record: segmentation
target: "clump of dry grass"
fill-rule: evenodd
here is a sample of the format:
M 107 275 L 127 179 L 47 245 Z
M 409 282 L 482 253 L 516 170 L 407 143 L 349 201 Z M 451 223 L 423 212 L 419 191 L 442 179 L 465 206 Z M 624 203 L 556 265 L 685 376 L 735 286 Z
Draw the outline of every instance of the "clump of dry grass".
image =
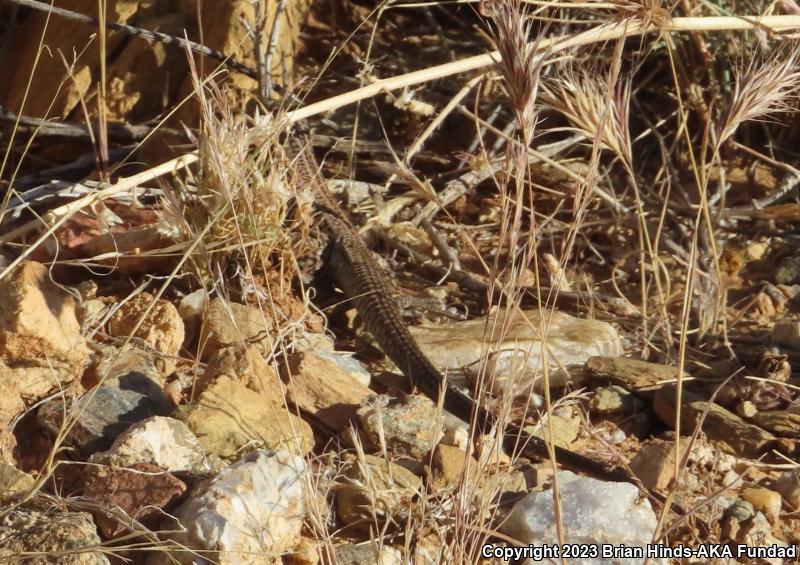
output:
M 536 123 L 537 110 L 536 105 L 541 73 L 544 61 L 544 55 L 539 49 L 539 41 L 534 36 L 532 21 L 519 0 L 500 2 L 486 2 L 482 3 L 484 9 L 492 14 L 491 20 L 493 25 L 490 31 L 492 40 L 500 56 L 495 65 L 501 77 L 518 129 L 522 133 L 523 141 L 526 145 L 532 141 Z
M 572 124 L 568 129 L 585 137 L 586 140 L 612 152 L 623 161 L 626 166 L 632 166 L 632 151 L 629 124 L 629 114 L 631 87 L 630 79 L 612 85 L 608 73 L 591 73 L 585 70 L 561 72 L 556 78 L 543 83 L 541 100 L 546 106 L 562 114 Z
M 772 56 L 763 61 L 752 60 L 747 68 L 737 72 L 733 93 L 717 129 L 717 145 L 721 145 L 731 138 L 744 122 L 763 119 L 772 114 L 793 111 L 789 101 L 797 96 L 797 91 L 800 86 L 800 64 L 797 46 L 791 45 L 788 48 L 790 54 Z

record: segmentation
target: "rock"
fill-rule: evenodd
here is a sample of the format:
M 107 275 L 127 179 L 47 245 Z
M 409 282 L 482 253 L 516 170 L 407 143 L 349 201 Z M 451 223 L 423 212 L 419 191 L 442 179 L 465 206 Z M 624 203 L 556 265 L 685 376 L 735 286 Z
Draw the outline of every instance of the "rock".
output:
M 95 549 L 101 542 L 91 515 L 87 513 L 57 511 L 45 512 L 24 507 L 12 510 L 0 518 L 0 562 L 10 559 L 12 563 L 23 553 L 43 553 L 52 557 L 31 558 L 23 561 L 28 565 L 43 565 L 47 563 L 57 563 L 61 565 L 109 565 L 108 559 L 102 552 Z M 53 558 L 53 554 L 58 554 L 58 558 Z
M 160 251 L 176 244 L 176 237 L 180 232 L 176 232 L 175 225 L 165 218 L 157 219 L 153 218 L 153 222 L 140 225 L 131 225 L 128 219 L 128 225 L 114 226 L 109 230 L 92 234 L 89 240 L 78 247 L 78 251 L 82 257 L 91 257 L 95 263 L 112 268 L 120 273 L 128 275 L 157 274 L 168 274 L 175 266 L 176 256 Z M 143 215 L 140 221 L 150 219 Z
M 501 313 L 494 324 L 497 310 L 492 310 L 489 327 L 509 327 L 501 343 L 499 336 L 486 335 L 487 325 L 485 318 L 447 324 L 430 324 L 410 328 L 413 335 L 431 361 L 442 370 L 460 371 L 465 367 L 479 367 L 482 356 L 489 355 L 488 373 L 496 375 L 494 391 L 497 395 L 513 385 L 513 392 L 518 395 L 528 395 L 531 390 L 541 390 L 543 368 L 540 364 L 543 343 L 540 328 L 542 317 L 538 310 L 528 310 L 510 315 Z M 549 328 L 546 338 L 547 353 L 545 357 L 550 368 L 550 387 L 557 387 L 576 382 L 573 377 L 561 369 L 582 366 L 592 355 L 620 355 L 623 350 L 622 340 L 611 324 L 593 320 L 582 320 L 557 311 L 548 312 L 545 318 Z
M 272 319 L 267 313 L 263 315 L 258 309 L 250 306 L 229 302 L 216 298 L 210 304 L 200 332 L 199 342 L 201 354 L 201 360 L 208 361 L 212 355 L 222 348 L 237 345 L 265 343 L 274 330 L 274 324 Z
M 580 422 L 573 418 L 567 417 L 554 413 L 550 419 L 545 416 L 534 426 L 525 426 L 524 431 L 547 442 L 552 440 L 555 445 L 568 449 L 577 438 L 580 431 Z
M 631 462 L 629 467 L 647 489 L 659 492 L 666 492 L 675 477 L 675 443 L 670 441 L 654 440 L 644 444 Z
M 155 300 L 152 294 L 141 292 L 130 300 L 122 304 L 109 320 L 109 331 L 111 335 L 118 337 L 125 337 L 132 336 L 141 340 L 150 348 L 168 357 L 175 357 L 179 354 L 184 338 L 184 325 L 176 307 L 166 300 L 161 299 Z
M 304 536 L 302 536 L 290 555 L 284 557 L 283 562 L 289 565 L 318 565 L 320 561 L 321 542 Z
M 771 411 L 759 412 L 752 417 L 752 422 L 762 428 L 779 436 L 797 439 L 800 439 L 800 414 L 787 410 L 775 410 Z
M 254 345 L 235 345 L 219 349 L 211 356 L 202 377 L 198 380 L 195 390 L 195 394 L 203 393 L 219 376 L 226 376 L 254 391 L 266 394 L 275 403 L 283 403 L 283 394 L 280 381 L 276 373 L 263 357 L 259 347 Z
M 91 463 L 122 467 L 130 467 L 136 464 L 147 463 L 173 473 L 189 473 L 195 475 L 204 475 L 219 471 L 223 467 L 222 463 L 216 456 L 207 454 L 194 434 L 182 421 L 162 416 L 154 416 L 133 425 L 116 438 L 108 451 L 95 453 L 89 459 Z
M 772 483 L 771 488 L 779 493 L 789 506 L 795 510 L 800 509 L 800 470 L 791 470 L 783 473 Z
M 13 464 L 0 462 L 0 504 L 6 499 L 29 491 L 33 487 L 35 482 L 32 476 L 18 469 Z
M 357 413 L 360 425 L 372 446 L 381 450 L 383 438 L 386 449 L 398 456 L 405 456 L 421 461 L 441 437 L 441 426 L 436 424 L 441 420 L 437 414 L 437 408 L 429 398 L 419 395 L 410 395 L 401 399 L 381 394 L 371 396 L 363 402 Z
M 363 544 L 344 544 L 334 546 L 336 557 L 335 562 L 339 565 L 402 565 L 404 562 L 402 558 L 402 553 L 397 549 L 384 545 L 379 545 L 373 542 L 367 542 Z
M 748 400 L 749 401 L 743 401 L 737 404 L 736 409 L 736 414 L 741 417 L 747 419 L 752 418 L 758 414 L 758 410 L 754 403 Z M 762 425 L 761 427 L 766 427 Z
M 294 547 L 298 542 L 306 511 L 304 486 L 305 475 L 309 472 L 302 458 L 281 450 L 274 451 L 256 450 L 226 468 L 191 495 L 173 514 L 180 524 L 171 524 L 169 528 L 186 530 L 169 535 L 173 541 L 195 551 L 202 551 L 205 560 L 222 565 L 236 565 L 269 563 Z M 196 564 L 197 554 L 190 551 L 180 552 L 172 550 L 169 555 L 159 554 L 148 561 L 149 565 L 168 564 L 173 557 L 179 564 Z
M 730 453 L 749 458 L 756 458 L 776 445 L 777 439 L 774 435 L 753 424 L 748 423 L 738 416 L 718 405 L 698 400 L 696 395 L 684 389 L 683 394 L 683 405 L 681 411 L 681 431 L 685 434 L 691 434 L 698 424 L 703 423 L 702 430 L 709 439 L 714 441 Z M 661 420 L 669 426 L 674 426 L 676 394 L 674 384 L 660 388 L 654 398 L 654 410 Z
M 209 299 L 207 291 L 202 288 L 182 297 L 177 304 L 177 310 L 184 324 L 187 343 L 192 343 L 198 334 L 202 323 L 204 313 L 208 305 Z
M 742 490 L 740 495 L 742 499 L 752 504 L 755 509 L 763 512 L 772 523 L 776 523 L 780 513 L 782 501 L 779 493 L 773 490 L 761 487 L 750 487 Z
M 609 483 L 586 477 L 579 477 L 569 472 L 559 472 L 559 488 L 562 501 L 562 523 L 565 544 L 607 544 L 643 547 L 650 543 L 657 524 L 657 518 L 646 498 L 640 496 L 639 489 L 628 483 Z M 557 544 L 559 540 L 557 530 L 552 488 L 541 492 L 531 492 L 514 505 L 510 514 L 500 528 L 502 532 L 525 544 Z M 623 564 L 638 565 L 642 560 L 619 558 L 602 561 L 606 564 Z M 569 564 L 594 564 L 595 559 L 569 559 Z M 667 561 L 663 559 L 654 559 L 649 562 L 666 565 Z
M 122 349 L 114 347 L 107 347 L 102 350 L 95 363 L 93 381 L 86 380 L 89 387 L 99 384 L 110 378 L 115 378 L 130 374 L 141 374 L 163 387 L 165 378 L 162 372 L 157 366 L 153 353 L 132 347 L 126 347 Z
M 287 364 L 288 374 L 285 378 L 287 382 L 287 399 L 303 411 L 312 414 L 333 431 L 338 432 L 355 420 L 358 407 L 367 397 L 373 394 L 371 390 L 356 380 L 336 362 L 326 355 L 321 355 L 311 352 L 290 355 Z
M 82 374 L 89 357 L 89 351 L 81 334 L 72 296 L 52 281 L 46 266 L 31 261 L 23 263 L 9 275 L 0 281 L 0 361 L 8 367 L 0 372 L 0 378 L 7 383 L 13 382 L 22 398 L 27 401 L 37 400 L 51 391 L 71 382 Z
M 436 491 L 455 486 L 460 482 L 466 471 L 466 480 L 472 484 L 478 479 L 478 460 L 468 455 L 466 451 L 459 448 L 439 443 L 432 453 L 430 467 L 431 473 L 429 485 L 432 491 Z
M 770 336 L 772 342 L 777 345 L 786 347 L 797 350 L 800 350 L 800 322 L 794 321 L 796 322 L 782 322 L 775 324 Z
M 162 392 L 161 385 L 142 373 L 132 372 L 122 375 L 108 378 L 101 384 L 88 391 L 74 402 L 68 412 L 70 418 L 74 416 L 77 420 L 67 436 L 67 443 L 88 454 L 109 448 L 115 438 L 135 423 L 154 416 L 167 416 L 174 408 Z M 61 399 L 54 399 L 41 406 L 37 415 L 39 423 L 53 434 L 57 434 L 64 421 L 64 405 Z
M 264 394 L 257 393 L 226 376 L 220 376 L 195 402 L 181 408 L 181 418 L 198 438 L 201 445 L 206 451 L 224 458 L 234 458 L 247 446 L 275 449 L 279 448 L 303 455 L 313 449 L 314 439 L 310 426 L 300 418 L 288 412 L 282 403 L 278 404 Z
M 0 360 L 0 462 L 10 462 L 14 461 L 13 454 L 16 444 L 16 439 L 13 432 L 12 422 L 25 411 L 25 404 L 20 395 L 16 380 L 16 374 L 7 367 Z
M 735 500 L 723 513 L 721 535 L 722 539 L 729 539 L 733 543 L 762 548 L 772 546 L 779 548 L 785 548 L 788 544 L 774 536 L 772 532 L 772 526 L 763 513 L 756 511 L 750 503 L 740 500 Z M 780 558 L 766 558 L 757 560 L 757 562 L 773 565 L 782 565 L 785 561 Z
M 640 400 L 637 396 L 620 386 L 616 385 L 611 385 L 595 390 L 590 402 L 590 409 L 592 413 L 605 417 L 627 415 L 631 415 L 644 410 L 644 402 Z
M 339 366 L 339 368 L 347 373 L 351 378 L 365 387 L 369 387 L 371 380 L 371 375 L 364 365 L 352 356 L 340 354 L 332 351 L 320 350 L 315 350 L 316 356 L 329 360 Z
M 358 525 L 367 530 L 377 525 L 383 525 L 388 520 L 396 517 L 402 512 L 407 510 L 413 499 L 422 491 L 422 482 L 419 477 L 401 466 L 376 456 L 366 455 L 362 461 L 354 460 L 345 471 L 340 484 L 337 488 L 336 501 L 337 514 L 345 524 Z
M 141 528 L 138 523 L 150 528 L 155 528 L 164 508 L 183 494 L 187 487 L 184 483 L 159 467 L 148 463 L 136 463 L 126 468 L 102 468 L 91 473 L 83 492 L 84 497 L 101 505 L 101 509 L 93 512 L 95 522 L 106 539 L 111 539 L 126 531 L 135 531 Z
M 645 396 L 651 396 L 653 392 L 677 378 L 677 368 L 665 366 L 640 360 L 620 357 L 605 357 L 597 356 L 589 358 L 585 365 L 584 369 L 587 379 L 596 382 L 610 383 Z
M 800 283 L 800 255 L 796 256 L 790 257 L 782 261 L 776 269 L 774 273 L 774 279 L 777 284 L 788 285 L 792 285 Z

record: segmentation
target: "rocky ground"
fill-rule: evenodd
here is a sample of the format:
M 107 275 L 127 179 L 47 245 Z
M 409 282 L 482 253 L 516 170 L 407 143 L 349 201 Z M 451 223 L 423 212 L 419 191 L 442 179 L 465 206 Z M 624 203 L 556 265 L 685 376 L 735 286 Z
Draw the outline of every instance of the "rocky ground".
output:
M 800 267 L 797 194 L 786 189 L 781 147 L 791 147 L 800 127 L 759 124 L 710 158 L 707 184 L 716 187 L 713 230 L 692 236 L 701 217 L 684 147 L 661 169 L 647 147 L 635 172 L 614 151 L 614 144 L 574 122 L 543 81 L 540 114 L 548 127 L 530 155 L 511 150 L 515 119 L 507 69 L 491 67 L 492 78 L 435 133 L 425 133 L 433 114 L 461 95 L 462 83 L 431 82 L 424 92 L 379 93 L 357 114 L 352 105 L 314 114 L 306 125 L 329 184 L 395 277 L 407 322 L 422 350 L 455 387 L 481 396 L 500 423 L 460 422 L 410 386 L 360 328 L 358 315 L 314 274 L 322 259 L 308 189 L 298 183 L 279 136 L 262 116 L 286 116 L 281 105 L 300 96 L 306 104 L 396 74 L 485 51 L 479 30 L 503 28 L 487 9 L 403 8 L 379 13 L 359 2 L 177 2 L 108 2 L 113 21 L 192 37 L 254 69 L 273 31 L 273 76 L 294 94 L 256 99 L 264 80 L 232 70 L 209 80 L 213 57 L 192 59 L 176 47 L 111 33 L 104 61 L 94 46 L 96 26 L 1 5 L 0 90 L 4 147 L 0 277 L 0 563 L 299 564 L 501 563 L 527 544 L 573 548 L 566 563 L 641 564 L 630 555 L 599 559 L 590 548 L 646 545 L 791 548 L 800 544 Z M 512 422 L 552 444 L 631 471 L 631 482 L 604 481 L 502 449 L 503 424 Z M 668 74 L 663 52 L 656 50 L 653 66 L 630 71 L 648 96 L 675 85 L 647 82 Z M 783 563 L 781 558 L 736 556 L 656 557 L 650 563 Z M 77 53 L 63 85 L 64 59 L 45 56 L 28 84 L 40 46 L 21 38 L 44 36 L 51 53 Z M 713 114 L 692 85 L 682 85 L 694 120 Z M 772 157 L 745 151 L 767 130 Z M 71 0 L 58 6 L 94 15 L 95 1 Z M 659 121 L 675 114 L 634 96 Z M 403 152 L 426 135 L 432 138 L 413 160 Z M 627 64 L 638 60 L 635 46 L 613 52 Z M 763 204 L 765 196 L 785 190 L 789 202 Z M 690 41 L 679 55 L 700 66 Z M 515 177 L 514 166 L 521 159 L 528 173 Z M 105 95 L 97 80 L 107 65 Z M 374 47 L 379 67 L 365 63 Z M 341 55 L 322 70 L 333 49 Z M 595 52 L 610 59 L 613 46 Z

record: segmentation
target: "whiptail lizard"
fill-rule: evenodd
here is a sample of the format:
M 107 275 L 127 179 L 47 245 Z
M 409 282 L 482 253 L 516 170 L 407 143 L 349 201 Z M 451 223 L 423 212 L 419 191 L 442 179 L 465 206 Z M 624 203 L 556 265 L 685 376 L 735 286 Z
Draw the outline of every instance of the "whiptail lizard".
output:
M 329 238 L 328 269 L 336 283 L 356 308 L 365 326 L 384 352 L 413 383 L 416 387 L 435 402 L 439 399 L 443 386 L 444 378 L 422 351 L 409 331 L 392 296 L 392 286 L 386 274 L 364 242 L 358 231 L 341 210 L 322 179 L 310 148 L 297 146 L 294 140 L 293 147 L 297 182 L 311 185 L 318 199 L 317 207 L 322 226 Z M 600 479 L 620 481 L 630 481 L 634 478 L 622 468 L 609 468 L 602 463 L 555 445 L 553 449 L 559 463 L 572 470 L 586 473 Z M 447 386 L 445 390 L 444 409 L 469 423 L 475 410 L 478 422 L 493 422 L 493 416 L 482 406 L 454 388 Z M 549 449 L 544 441 L 513 426 L 508 426 L 505 441 L 508 450 L 520 449 L 524 455 L 538 458 L 549 457 Z

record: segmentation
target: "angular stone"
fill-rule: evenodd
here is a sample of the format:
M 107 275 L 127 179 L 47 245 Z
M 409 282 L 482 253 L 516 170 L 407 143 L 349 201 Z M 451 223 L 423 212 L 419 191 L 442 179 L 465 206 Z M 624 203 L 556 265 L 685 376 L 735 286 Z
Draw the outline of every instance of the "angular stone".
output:
M 162 516 L 161 509 L 166 508 L 186 490 L 186 485 L 181 481 L 159 467 L 148 463 L 136 463 L 127 468 L 103 468 L 91 473 L 90 478 L 83 492 L 83 496 L 102 505 L 102 509 L 93 512 L 95 522 L 106 539 L 110 539 L 125 531 L 134 531 L 140 528 L 131 519 L 149 527 L 155 527 L 158 518 Z
M 541 357 L 545 342 L 540 334 L 540 325 L 546 324 L 548 328 L 545 359 L 550 369 L 550 386 L 555 387 L 577 382 L 574 376 L 562 370 L 583 365 L 589 357 L 596 355 L 620 355 L 623 350 L 622 339 L 611 324 L 594 320 L 582 320 L 557 311 L 547 312 L 544 318 L 537 309 L 511 314 L 500 314 L 495 324 L 495 310 L 489 316 L 490 324 L 484 318 L 447 324 L 430 324 L 409 328 L 420 346 L 433 363 L 442 370 L 460 371 L 465 368 L 479 367 L 482 356 L 488 354 L 490 374 L 496 374 L 494 386 L 496 395 L 512 386 L 514 394 L 525 395 L 532 389 L 537 392 L 543 386 Z M 506 326 L 508 330 L 501 341 L 499 331 L 494 336 L 486 331 Z
M 339 565 L 402 565 L 404 562 L 402 558 L 402 553 L 396 549 L 385 545 L 379 546 L 371 541 L 363 544 L 348 544 L 336 545 L 334 548 L 336 555 L 336 563 Z
M 284 405 L 273 402 L 269 397 L 255 392 L 226 376 L 221 376 L 193 403 L 182 408 L 182 418 L 198 438 L 201 445 L 206 451 L 224 458 L 234 458 L 247 446 L 261 446 L 267 449 L 283 449 L 303 455 L 313 449 L 314 439 L 310 426 L 302 419 L 288 412 Z
M 31 261 L 23 263 L 9 275 L 0 281 L 0 359 L 9 369 L 0 372 L 0 380 L 14 382 L 21 396 L 28 401 L 37 400 L 51 391 L 72 381 L 81 375 L 89 358 L 89 351 L 81 334 L 73 299 L 71 295 L 52 281 L 47 267 Z
M 372 446 L 377 450 L 381 449 L 383 439 L 387 450 L 398 456 L 405 456 L 421 461 L 442 436 L 440 420 L 437 416 L 437 408 L 429 398 L 419 395 L 410 395 L 403 398 L 397 398 L 382 394 L 370 396 L 363 402 L 357 413 L 360 425 Z
M 641 496 L 638 488 L 628 483 L 605 482 L 586 477 L 578 477 L 568 472 L 561 472 L 559 482 L 564 542 L 570 544 L 607 544 L 645 547 L 650 542 L 657 525 L 657 517 L 646 498 Z M 551 544 L 560 543 L 552 489 L 539 492 L 532 492 L 516 503 L 508 517 L 500 527 L 501 531 L 522 543 Z M 588 565 L 598 562 L 592 558 L 577 556 L 569 560 L 569 564 Z M 640 563 L 642 559 L 616 559 L 608 562 L 633 565 Z M 650 563 L 666 565 L 667 560 L 655 558 Z
M 648 362 L 636 359 L 618 357 L 596 356 L 587 360 L 584 368 L 587 378 L 593 381 L 607 382 L 621 387 L 627 390 L 648 395 L 667 383 L 674 381 L 677 376 L 677 368 Z
M 287 392 L 287 399 L 300 409 L 313 415 L 333 431 L 339 432 L 356 419 L 356 412 L 360 403 L 374 392 L 356 380 L 338 364 L 329 358 L 312 352 L 292 354 L 288 359 Z
M 155 300 L 153 295 L 142 292 L 123 304 L 114 314 L 109 321 L 109 330 L 112 336 L 123 337 L 131 336 L 143 340 L 146 345 L 167 356 L 174 357 L 179 354 L 184 338 L 184 324 L 175 306 L 163 299 Z
M 697 400 L 697 395 L 684 390 L 681 411 L 681 432 L 690 435 L 702 421 L 702 429 L 708 438 L 731 454 L 751 458 L 757 458 L 776 445 L 777 439 L 774 435 L 753 424 L 747 422 L 735 414 L 716 404 L 710 404 L 702 400 Z M 655 396 L 653 408 L 660 419 L 669 426 L 674 426 L 676 395 L 675 386 L 663 386 Z
M 14 466 L 8 463 L 0 462 L 0 504 L 5 499 L 11 497 L 27 492 L 34 486 L 34 478 L 30 475 L 18 469 Z
M 275 451 L 256 450 L 222 470 L 217 476 L 205 483 L 173 513 L 181 525 L 169 524 L 169 529 L 184 531 L 169 535 L 172 540 L 192 550 L 200 551 L 208 562 L 227 565 L 273 563 L 297 544 L 306 513 L 304 478 L 309 471 L 302 458 L 281 450 Z M 148 561 L 149 565 L 172 564 L 176 562 L 187 565 L 197 563 L 197 552 L 170 550 L 169 555 L 161 554 Z
M 769 520 L 773 523 L 777 521 L 780 513 L 782 502 L 781 496 L 777 491 L 762 487 L 749 487 L 742 490 L 740 495 L 742 499 L 752 504 L 755 509 L 764 513 Z
M 472 484 L 478 479 L 478 460 L 468 455 L 466 451 L 459 448 L 439 443 L 434 450 L 431 459 L 431 476 L 429 486 L 434 491 L 456 486 L 461 480 L 466 470 L 466 480 Z
M 117 467 L 130 467 L 134 465 L 144 463 L 157 466 L 161 469 L 175 473 L 190 473 L 196 475 L 203 475 L 219 471 L 223 465 L 216 456 L 207 454 L 194 434 L 183 421 L 161 416 L 154 416 L 133 425 L 116 438 L 108 451 L 93 453 L 89 462 Z
M 67 437 L 67 443 L 88 454 L 109 448 L 115 438 L 135 423 L 153 416 L 167 416 L 173 411 L 173 406 L 163 393 L 160 384 L 140 373 L 132 372 L 120 376 L 107 378 L 102 384 L 95 387 L 76 400 L 67 413 L 78 417 Z M 39 423 L 56 435 L 64 419 L 64 405 L 61 399 L 54 399 L 39 407 L 38 417 Z
M 344 523 L 356 525 L 368 530 L 377 524 L 381 525 L 400 512 L 407 510 L 413 499 L 422 491 L 422 481 L 418 476 L 401 466 L 376 456 L 366 455 L 363 461 L 354 460 L 345 471 L 337 490 L 336 504 L 337 514 Z
M 51 556 L 58 555 L 55 559 L 44 557 L 24 561 L 33 565 L 43 565 L 47 563 L 57 563 L 61 565 L 109 565 L 109 560 L 104 554 L 96 549 L 101 542 L 91 515 L 87 513 L 57 511 L 45 512 L 24 507 L 12 510 L 0 519 L 0 562 L 13 562 L 23 553 L 40 553 Z
M 752 422 L 758 426 L 781 437 L 786 437 L 796 439 L 800 439 L 800 413 L 795 413 L 788 410 L 776 410 L 770 411 L 759 412 L 752 417 Z
M 219 376 L 226 376 L 254 391 L 265 394 L 274 402 L 282 402 L 283 394 L 280 381 L 275 371 L 266 361 L 261 353 L 259 346 L 253 345 L 242 346 L 236 345 L 219 349 L 209 358 L 206 369 L 196 385 L 195 394 L 203 393 Z
M 595 390 L 590 402 L 590 408 L 593 413 L 602 416 L 617 416 L 634 414 L 643 410 L 645 406 L 643 401 L 638 398 L 638 397 L 621 386 L 612 385 Z
M 262 315 L 260 310 L 250 306 L 229 302 L 216 298 L 210 304 L 200 332 L 199 342 L 201 350 L 201 360 L 207 361 L 219 350 L 224 347 L 236 346 L 265 343 L 274 330 L 273 321 L 267 312 Z
M 551 419 L 544 417 L 534 426 L 527 426 L 523 429 L 528 433 L 545 441 L 549 442 L 551 439 L 551 428 L 552 430 L 552 440 L 554 444 L 565 449 L 569 449 L 572 444 L 577 438 L 580 431 L 580 422 L 573 418 L 565 417 L 558 414 L 553 414 Z
M 16 446 L 16 439 L 13 433 L 12 424 L 16 417 L 22 414 L 25 409 L 25 404 L 20 396 L 15 375 L 0 360 L 0 462 L 12 462 L 14 450 Z
M 675 443 L 659 440 L 654 440 L 643 445 L 630 464 L 631 469 L 646 488 L 659 492 L 665 492 L 669 487 L 675 475 Z

